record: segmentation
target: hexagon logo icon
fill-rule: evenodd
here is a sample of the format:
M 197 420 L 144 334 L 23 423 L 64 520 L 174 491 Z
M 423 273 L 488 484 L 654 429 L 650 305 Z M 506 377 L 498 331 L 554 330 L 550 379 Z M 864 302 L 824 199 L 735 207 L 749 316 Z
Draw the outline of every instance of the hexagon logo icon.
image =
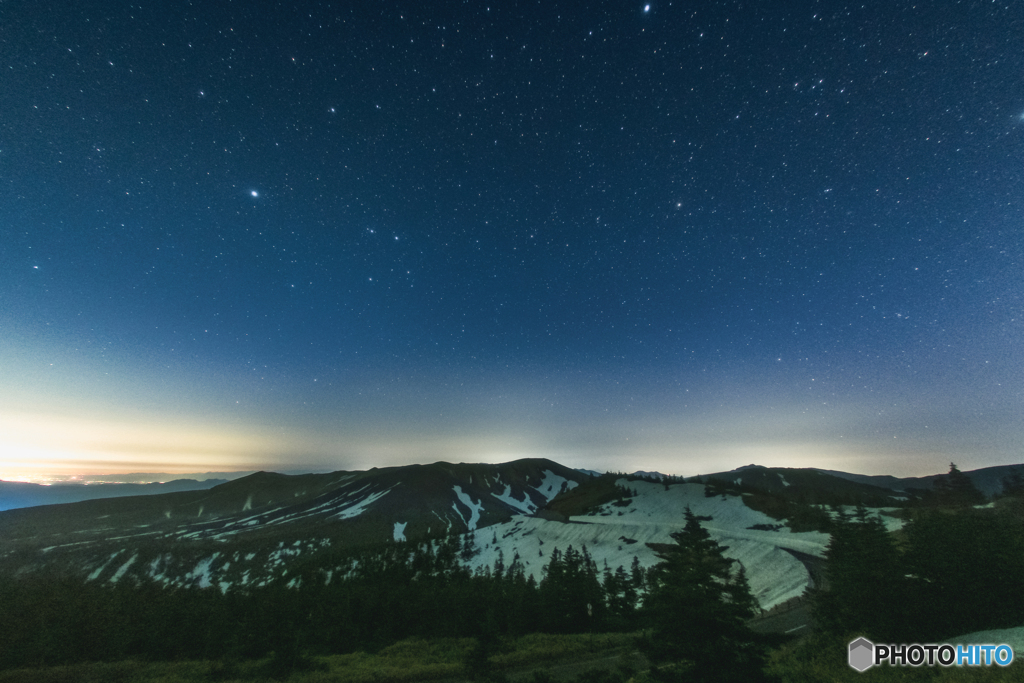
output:
M 849 665 L 859 672 L 863 672 L 873 665 L 873 658 L 874 644 L 863 637 L 861 637 L 849 643 L 848 659 Z

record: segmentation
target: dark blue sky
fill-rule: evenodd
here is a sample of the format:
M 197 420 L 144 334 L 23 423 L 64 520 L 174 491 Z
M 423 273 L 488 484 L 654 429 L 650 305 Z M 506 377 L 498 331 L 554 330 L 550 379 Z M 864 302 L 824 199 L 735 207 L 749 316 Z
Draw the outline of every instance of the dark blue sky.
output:
M 1024 7 L 1012 3 L 874 2 L 852 6 L 803 1 L 787 3 L 634 2 L 218 3 L 3 3 L 0 54 L 0 415 L 10 435 L 0 477 L 47 471 L 345 468 L 439 459 L 480 461 L 541 454 L 575 466 L 696 473 L 752 462 L 911 474 L 1022 461 L 1024 290 Z

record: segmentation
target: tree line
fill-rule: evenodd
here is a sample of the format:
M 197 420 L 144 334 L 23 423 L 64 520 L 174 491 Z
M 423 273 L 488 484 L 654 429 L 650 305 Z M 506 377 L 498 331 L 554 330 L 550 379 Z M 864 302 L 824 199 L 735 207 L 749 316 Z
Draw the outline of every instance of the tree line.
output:
M 153 660 L 232 660 L 270 658 L 292 668 L 310 655 L 373 651 L 405 638 L 470 637 L 477 639 L 476 662 L 483 663 L 501 637 L 540 632 L 642 631 L 640 645 L 655 665 L 648 674 L 656 680 L 719 681 L 763 681 L 768 648 L 779 643 L 753 634 L 745 624 L 758 608 L 750 593 L 743 567 L 728 558 L 688 508 L 681 529 L 670 535 L 673 542 L 654 546 L 660 562 L 646 571 L 635 559 L 631 567 L 599 567 L 585 548 L 551 549 L 541 581 L 527 575 L 518 556 L 472 572 L 467 565 L 477 551 L 469 536 L 455 536 L 420 544 L 397 543 L 352 557 L 326 581 L 323 558 L 297 566 L 286 579 L 262 587 L 170 588 L 155 582 L 110 585 L 42 574 L 20 576 L 0 582 L 0 669 L 134 658 Z M 892 533 L 863 507 L 848 515 L 839 510 L 831 521 L 825 584 L 813 594 L 814 614 L 821 636 L 840 640 L 856 633 L 879 642 L 933 642 L 972 631 L 1020 625 L 1024 620 L 1024 484 L 1010 481 L 1003 501 L 994 508 L 978 508 L 979 494 L 953 466 L 928 505 L 915 509 L 901 532 Z M 830 644 L 840 665 L 846 649 Z
M 637 561 L 629 568 L 599 568 L 585 548 L 552 549 L 541 582 L 527 575 L 518 556 L 507 564 L 501 555 L 495 565 L 472 572 L 465 563 L 476 552 L 472 544 L 455 535 L 411 547 L 397 543 L 352 559 L 347 575 L 324 582 L 322 566 L 302 565 L 287 579 L 262 587 L 205 588 L 169 588 L 157 582 L 105 584 L 52 575 L 25 575 L 0 581 L 0 668 L 48 665 L 138 657 L 156 660 L 238 658 L 256 658 L 289 649 L 315 654 L 333 654 L 376 649 L 407 637 L 463 637 L 519 635 L 534 632 L 561 633 L 637 629 L 638 609 L 647 577 Z
M 630 568 L 599 567 L 585 548 L 552 549 L 541 582 L 527 575 L 517 556 L 507 566 L 501 554 L 493 566 L 470 572 L 465 563 L 473 554 L 473 545 L 452 535 L 436 543 L 390 545 L 378 552 L 359 556 L 341 580 L 296 582 L 289 588 L 283 580 L 269 586 L 229 589 L 167 588 L 157 583 L 102 585 L 64 577 L 26 576 L 0 584 L 0 668 L 28 667 L 126 659 L 169 660 L 200 659 L 226 661 L 269 657 L 285 672 L 310 661 L 307 656 L 376 650 L 404 638 L 473 637 L 478 641 L 472 657 L 481 667 L 501 637 L 538 632 L 563 633 L 646 630 L 639 644 L 659 666 L 652 676 L 665 680 L 759 680 L 767 644 L 744 626 L 757 607 L 742 570 L 700 525 L 700 520 L 687 509 L 684 528 L 672 534 L 673 543 L 656 547 L 660 563 L 645 571 L 635 558 Z M 324 569 L 310 566 L 305 576 Z
M 933 642 L 976 631 L 1015 627 L 1024 624 L 1024 486 L 1018 473 L 1004 482 L 1002 498 L 993 507 L 980 506 L 986 499 L 953 463 L 948 474 L 938 482 L 924 504 L 907 511 L 909 518 L 901 531 L 888 533 L 883 522 L 860 507 L 851 515 L 837 514 L 831 525 L 831 537 L 826 554 L 826 586 L 815 594 L 816 619 L 823 632 L 835 634 L 861 634 L 880 642 Z

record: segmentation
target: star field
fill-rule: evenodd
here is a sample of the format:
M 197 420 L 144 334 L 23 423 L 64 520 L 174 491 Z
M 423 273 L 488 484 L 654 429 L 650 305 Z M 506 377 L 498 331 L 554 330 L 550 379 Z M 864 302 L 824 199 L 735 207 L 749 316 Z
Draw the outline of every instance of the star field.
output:
M 23 426 L 0 457 L 0 479 L 53 469 L 345 468 L 435 460 L 489 460 L 538 454 L 580 467 L 698 472 L 746 464 L 809 465 L 874 473 L 919 474 L 1021 461 L 1024 285 L 1022 89 L 1024 9 L 1011 3 L 870 3 L 846 6 L 804 0 L 794 3 L 293 3 L 136 6 L 93 2 L 6 6 L 0 53 L 4 98 L 0 148 L 0 419 Z M 165 438 L 122 437 L 126 425 L 151 425 L 190 436 L 172 449 Z

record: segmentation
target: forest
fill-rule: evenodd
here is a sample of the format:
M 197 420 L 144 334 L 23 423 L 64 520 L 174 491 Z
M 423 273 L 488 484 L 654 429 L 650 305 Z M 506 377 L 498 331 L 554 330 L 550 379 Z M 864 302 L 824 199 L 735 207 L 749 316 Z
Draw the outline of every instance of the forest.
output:
M 501 678 L 489 662 L 507 640 L 527 634 L 630 633 L 652 667 L 642 675 L 654 680 L 704 681 L 811 680 L 855 674 L 845 666 L 846 643 L 861 635 L 878 642 L 933 643 L 974 631 L 1022 626 L 1024 615 L 1024 486 L 1008 481 L 1001 499 L 983 507 L 984 498 L 954 466 L 930 499 L 908 511 L 903 529 L 891 534 L 867 508 L 833 510 L 824 584 L 810 593 L 816 630 L 803 638 L 757 635 L 746 624 L 759 611 L 746 583 L 744 568 L 723 555 L 723 549 L 689 510 L 671 544 L 658 545 L 659 563 L 650 568 L 598 566 L 584 548 L 551 549 L 541 582 L 527 576 L 518 557 L 500 558 L 494 566 L 473 572 L 465 566 L 476 550 L 456 534 L 417 545 L 396 542 L 353 558 L 349 574 L 328 580 L 314 580 L 318 567 L 299 569 L 308 580 L 248 588 L 169 589 L 157 583 L 105 585 L 50 575 L 26 575 L 0 580 L 0 670 L 134 660 L 161 662 L 196 660 L 223 662 L 266 660 L 266 675 L 281 679 L 316 666 L 317 657 L 359 652 L 376 652 L 405 639 L 469 638 L 475 643 L 463 660 L 466 679 Z

